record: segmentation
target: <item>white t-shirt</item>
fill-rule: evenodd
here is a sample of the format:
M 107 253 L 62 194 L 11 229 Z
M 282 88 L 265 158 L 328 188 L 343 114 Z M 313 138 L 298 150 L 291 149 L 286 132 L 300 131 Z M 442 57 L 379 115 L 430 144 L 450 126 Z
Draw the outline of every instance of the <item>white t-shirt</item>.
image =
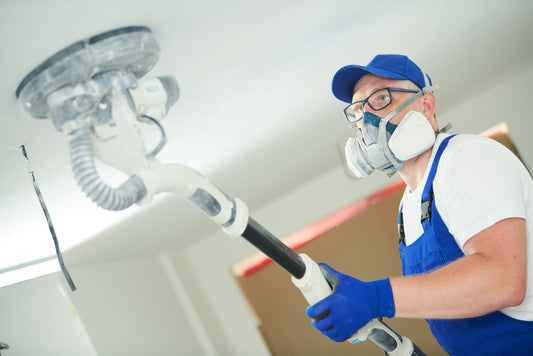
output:
M 462 250 L 464 245 L 468 239 L 499 221 L 508 218 L 516 217 L 526 219 L 528 246 L 528 275 L 526 296 L 522 305 L 503 309 L 502 312 L 514 318 L 524 320 L 533 320 L 533 181 L 528 171 L 512 152 L 494 140 L 481 136 L 462 134 L 451 139 L 441 157 L 433 184 L 436 207 L 444 222 Z M 433 159 L 441 142 L 449 134 L 439 134 L 427 169 L 420 185 L 411 193 L 407 187 L 402 199 L 405 237 L 405 245 L 410 245 L 422 235 L 423 229 L 420 222 L 421 210 L 421 197 Z

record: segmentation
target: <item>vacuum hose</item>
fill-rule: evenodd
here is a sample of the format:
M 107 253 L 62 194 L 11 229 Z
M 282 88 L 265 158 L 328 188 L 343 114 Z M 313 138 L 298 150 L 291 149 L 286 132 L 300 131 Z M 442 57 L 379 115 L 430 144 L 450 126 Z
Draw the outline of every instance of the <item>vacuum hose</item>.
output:
M 144 197 L 147 192 L 146 188 L 142 180 L 136 176 L 132 176 L 117 188 L 111 187 L 102 180 L 96 169 L 93 153 L 92 141 L 88 127 L 84 127 L 73 130 L 68 136 L 68 140 L 73 172 L 76 180 L 81 188 L 93 202 L 105 209 L 116 211 L 125 209 L 132 205 Z

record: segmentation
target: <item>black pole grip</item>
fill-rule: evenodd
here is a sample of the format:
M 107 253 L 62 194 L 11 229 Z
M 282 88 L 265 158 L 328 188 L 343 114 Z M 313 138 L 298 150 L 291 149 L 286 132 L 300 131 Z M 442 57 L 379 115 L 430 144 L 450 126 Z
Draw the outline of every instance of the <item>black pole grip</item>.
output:
M 242 235 L 247 240 L 293 276 L 299 279 L 303 277 L 306 269 L 305 265 L 300 256 L 250 217 L 246 228 Z

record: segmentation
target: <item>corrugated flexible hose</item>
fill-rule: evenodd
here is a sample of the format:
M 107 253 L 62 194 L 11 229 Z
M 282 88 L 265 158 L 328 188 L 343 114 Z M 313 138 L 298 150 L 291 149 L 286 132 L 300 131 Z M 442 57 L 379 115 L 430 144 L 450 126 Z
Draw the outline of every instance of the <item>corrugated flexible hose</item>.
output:
M 117 188 L 113 188 L 103 181 L 98 172 L 95 165 L 92 146 L 92 141 L 88 127 L 84 127 L 72 131 L 68 137 L 73 173 L 78 184 L 91 200 L 104 209 L 116 211 L 125 209 L 132 205 L 144 197 L 147 193 L 146 188 L 142 180 L 136 176 L 132 176 Z

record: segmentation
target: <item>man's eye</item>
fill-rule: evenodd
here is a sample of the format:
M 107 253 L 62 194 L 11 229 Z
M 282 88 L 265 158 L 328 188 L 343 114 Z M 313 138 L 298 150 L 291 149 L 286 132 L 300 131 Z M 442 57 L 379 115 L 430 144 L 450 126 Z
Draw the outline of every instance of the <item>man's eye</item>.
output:
M 378 100 L 383 103 L 386 102 L 390 101 L 390 98 L 388 94 L 383 94 L 379 96 Z

